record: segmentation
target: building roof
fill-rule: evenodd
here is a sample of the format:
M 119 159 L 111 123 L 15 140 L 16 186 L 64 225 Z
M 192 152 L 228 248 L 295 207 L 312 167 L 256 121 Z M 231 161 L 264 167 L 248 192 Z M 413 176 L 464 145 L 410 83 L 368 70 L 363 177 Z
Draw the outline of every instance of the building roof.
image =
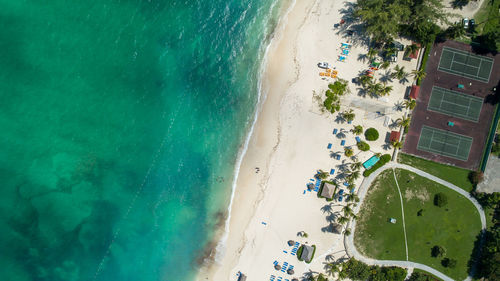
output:
M 419 98 L 418 97 L 419 92 L 420 88 L 421 87 L 417 85 L 413 85 L 410 92 L 410 98 L 415 99 Z
M 398 131 L 391 131 L 390 138 L 390 142 L 399 141 L 400 136 L 400 132 Z
M 335 187 L 333 184 L 326 182 L 325 181 L 320 195 L 323 197 L 330 199 L 332 199 L 335 191 Z
M 416 59 L 418 58 L 418 54 L 420 49 L 418 49 L 412 53 L 411 53 L 407 56 L 412 59 Z
M 314 251 L 314 248 L 310 246 L 303 244 L 303 250 L 300 258 L 307 262 L 310 262 L 312 258 L 312 255 Z

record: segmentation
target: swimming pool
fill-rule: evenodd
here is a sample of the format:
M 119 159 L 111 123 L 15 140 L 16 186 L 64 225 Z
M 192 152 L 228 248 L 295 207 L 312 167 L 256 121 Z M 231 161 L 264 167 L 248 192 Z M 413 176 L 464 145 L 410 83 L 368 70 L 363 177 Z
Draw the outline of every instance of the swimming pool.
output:
M 363 166 L 365 169 L 369 169 L 374 165 L 381 159 L 375 155 L 373 156 L 363 163 Z

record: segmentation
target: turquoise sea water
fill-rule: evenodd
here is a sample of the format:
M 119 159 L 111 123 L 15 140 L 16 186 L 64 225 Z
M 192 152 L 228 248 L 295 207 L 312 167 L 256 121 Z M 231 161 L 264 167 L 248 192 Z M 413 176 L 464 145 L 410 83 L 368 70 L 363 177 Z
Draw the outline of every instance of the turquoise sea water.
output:
M 279 5 L 267 0 L 215 0 L 211 1 L 149 0 L 56 0 L 46 1 L 24 0 L 0 0 L 0 185 L 0 280 L 33 280 L 48 281 L 71 280 L 191 280 L 198 267 L 196 260 L 212 233 L 219 212 L 227 208 L 233 171 L 238 152 L 252 120 L 258 95 L 259 68 L 270 33 L 277 22 Z

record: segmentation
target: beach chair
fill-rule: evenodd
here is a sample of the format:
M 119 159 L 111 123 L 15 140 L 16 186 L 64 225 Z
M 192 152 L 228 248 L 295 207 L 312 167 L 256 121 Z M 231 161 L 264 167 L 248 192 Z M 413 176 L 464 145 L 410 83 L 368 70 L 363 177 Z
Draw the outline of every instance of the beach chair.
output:
M 344 146 L 345 144 L 345 140 L 342 140 L 341 142 L 341 146 Z
M 357 143 L 358 141 L 358 143 L 362 141 L 361 140 L 360 137 L 356 136 L 355 138 Z
M 340 160 L 341 156 L 340 155 L 336 155 L 336 159 L 339 160 Z
M 345 62 L 345 58 L 346 60 L 345 56 L 338 56 L 338 61 L 343 62 Z
M 349 186 L 349 183 L 345 182 L 342 184 L 347 187 Z
M 343 197 L 341 196 L 339 196 L 338 201 L 341 202 L 343 201 Z
M 331 72 L 331 69 L 326 69 L 326 72 L 329 73 Z
M 344 191 L 343 189 L 340 189 L 338 194 L 341 195 L 343 195 Z
M 331 149 L 332 145 L 330 142 L 327 146 L 327 149 Z
M 333 72 L 330 76 L 333 78 L 336 78 L 337 76 L 337 74 L 333 74 Z
M 332 73 L 333 74 L 337 75 L 338 73 L 338 71 L 337 70 L 333 70 Z
M 335 169 L 331 169 L 330 171 L 330 175 L 333 175 L 335 173 Z
M 334 135 L 337 134 L 338 130 L 336 129 L 334 129 L 333 132 Z
M 347 56 L 349 54 L 349 50 L 347 49 L 342 49 L 342 54 Z

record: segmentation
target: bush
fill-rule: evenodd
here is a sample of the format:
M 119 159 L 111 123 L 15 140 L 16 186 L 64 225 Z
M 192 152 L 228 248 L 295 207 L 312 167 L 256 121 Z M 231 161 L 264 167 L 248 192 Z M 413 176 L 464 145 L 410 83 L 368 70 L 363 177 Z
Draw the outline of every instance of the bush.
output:
M 357 144 L 358 149 L 362 151 L 368 151 L 370 148 L 369 144 L 363 141 L 359 142 Z
M 370 128 L 365 131 L 365 136 L 366 140 L 370 141 L 374 141 L 378 139 L 379 138 L 379 134 L 377 130 L 374 128 Z
M 483 172 L 479 171 L 471 171 L 469 174 L 469 181 L 475 186 L 484 180 L 484 176 Z
M 430 50 L 432 46 L 432 43 L 429 43 L 425 45 L 425 50 L 422 59 L 420 69 L 425 71 L 426 64 L 429 57 Z M 416 83 L 418 85 L 420 85 L 422 81 L 422 79 L 418 79 Z
M 439 281 L 439 280 L 427 274 L 420 272 L 416 272 L 414 271 L 408 280 L 409 281 Z
M 370 266 L 351 258 L 346 262 L 342 264 L 342 275 L 352 280 L 382 280 L 401 281 L 405 280 L 407 274 L 407 270 L 403 268 L 395 267 L 388 267 Z
M 303 261 L 303 259 L 301 259 L 301 255 L 303 251 L 303 247 L 305 246 L 301 245 L 298 250 L 296 254 L 297 257 L 299 261 Z
M 455 259 L 445 258 L 441 261 L 441 264 L 445 267 L 452 268 L 456 267 L 457 261 Z
M 437 246 L 432 247 L 431 252 L 431 256 L 434 257 L 442 257 L 444 256 L 446 252 L 444 248 L 440 246 L 436 245 Z
M 441 193 L 437 193 L 434 197 L 434 205 L 439 206 L 437 207 L 442 207 L 446 205 L 447 203 L 447 198 L 445 194 Z
M 363 176 L 367 177 L 368 176 L 376 170 L 384 165 L 390 161 L 392 157 L 388 154 L 383 154 L 385 155 L 382 155 L 379 161 L 369 169 L 364 171 L 363 174 Z

